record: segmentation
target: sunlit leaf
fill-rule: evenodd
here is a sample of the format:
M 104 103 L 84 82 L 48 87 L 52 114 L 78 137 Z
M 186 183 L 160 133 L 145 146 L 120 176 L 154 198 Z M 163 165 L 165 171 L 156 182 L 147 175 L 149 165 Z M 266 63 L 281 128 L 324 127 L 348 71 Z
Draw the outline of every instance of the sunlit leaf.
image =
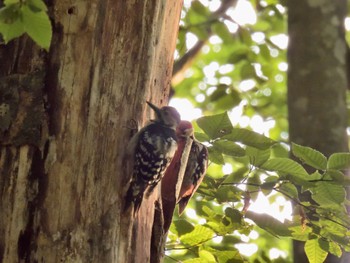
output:
M 197 123 L 200 128 L 212 139 L 215 139 L 223 136 L 230 133 L 233 129 L 232 124 L 226 112 L 221 114 L 209 116 L 205 116 L 198 119 L 197 118 Z
M 260 214 L 249 211 L 248 210 L 245 216 L 250 219 L 254 221 L 259 227 L 265 230 L 274 235 L 281 236 L 291 236 L 292 232 L 292 231 L 288 229 L 290 225 L 285 222 L 286 223 L 283 223 L 271 216 L 266 214 Z
M 239 251 L 233 248 L 230 250 L 222 251 L 218 250 L 214 252 L 211 252 L 218 258 L 218 262 L 221 263 L 227 263 L 232 262 L 237 263 L 241 263 L 245 262 L 239 252 Z
M 330 242 L 329 245 L 329 252 L 338 257 L 341 257 L 342 255 L 342 251 L 339 245 L 334 242 Z
M 327 166 L 328 166 L 328 169 L 346 169 L 350 167 L 350 153 L 333 153 L 329 158 Z
M 213 144 L 216 149 L 217 150 L 224 154 L 232 156 L 237 156 L 237 157 L 246 155 L 245 154 L 245 150 L 242 147 L 231 141 L 223 140 L 218 140 L 213 143 Z
M 274 158 L 269 160 L 262 165 L 262 169 L 263 168 L 270 171 L 274 171 L 279 173 L 283 173 L 293 175 L 303 180 L 307 180 L 308 174 L 302 166 L 298 163 L 290 159 L 286 158 Z
M 269 159 L 270 155 L 270 149 L 267 149 L 263 150 L 253 147 L 247 146 L 246 151 L 246 153 L 249 158 L 251 164 L 255 166 L 259 166 L 266 162 Z
M 198 15 L 205 16 L 209 16 L 210 14 L 209 10 L 199 1 L 193 1 L 191 4 L 192 11 L 193 9 Z
M 310 235 L 311 232 L 312 234 L 312 228 L 307 226 L 303 227 L 302 225 L 296 225 L 298 226 L 293 226 L 288 228 L 292 231 L 292 235 L 293 239 L 301 241 L 307 241 L 309 239 Z
M 215 233 L 210 229 L 201 225 L 196 225 L 194 230 L 191 232 L 180 237 L 181 242 L 184 244 L 192 246 L 197 245 L 199 245 L 213 238 Z
M 193 259 L 188 259 L 181 262 L 185 263 L 208 263 L 205 259 L 199 258 L 191 258 Z
M 289 149 L 283 144 L 279 143 L 275 143 L 271 148 L 271 157 L 278 158 L 289 158 L 290 152 L 289 154 Z
M 265 136 L 247 129 L 241 128 L 233 128 L 230 133 L 224 136 L 223 139 L 231 140 L 232 141 L 237 142 L 263 150 L 267 149 L 274 144 L 275 144 L 275 141 Z
M 13 39 L 18 37 L 22 35 L 25 31 L 23 22 L 21 18 L 21 12 L 20 5 L 12 3 L 0 9 L 0 33 L 4 39 L 5 43 L 7 43 Z
M 202 249 L 199 251 L 199 255 L 201 259 L 205 260 L 205 262 L 212 263 L 212 262 L 215 263 L 216 261 L 216 260 L 213 254 L 208 251 L 204 249 Z
M 47 7 L 43 0 L 27 0 L 28 4 L 28 5 L 31 9 L 34 12 L 47 11 Z
M 344 174 L 341 172 L 337 170 L 335 170 L 329 169 L 331 170 L 327 170 L 324 176 L 326 179 L 327 177 L 328 176 L 336 182 L 338 182 L 343 183 L 346 178 Z
M 281 184 L 282 185 L 278 188 L 280 189 L 282 194 L 286 194 L 287 196 L 292 198 L 298 200 L 298 191 L 295 185 L 291 183 L 288 182 Z
M 304 249 L 310 263 L 320 263 L 324 262 L 324 261 L 327 256 L 328 252 L 321 248 L 320 244 L 318 239 L 312 239 L 306 241 Z
M 224 182 L 223 180 L 222 184 L 232 184 L 241 182 L 243 178 L 247 175 L 248 170 L 247 167 L 243 167 L 226 176 L 225 177 Z
M 21 36 L 25 31 L 24 32 L 24 27 L 23 23 L 21 19 L 18 19 L 14 21 L 10 24 L 0 22 L 0 32 L 6 44 L 13 39 L 14 39 Z
M 22 17 L 24 25 L 24 28 L 28 35 L 40 46 L 47 50 L 49 49 L 51 41 L 52 36 L 52 32 L 51 23 L 47 13 L 43 11 L 39 12 L 34 12 L 27 6 L 22 6 Z
M 292 150 L 293 154 L 297 157 L 303 162 L 317 169 L 324 170 L 327 168 L 327 158 L 320 152 L 309 147 L 302 146 L 294 143 L 292 143 Z
M 325 182 L 317 182 L 316 187 L 312 188 L 312 199 L 316 201 L 320 206 L 325 207 L 337 205 L 344 203 L 346 192 L 344 188 L 340 185 L 333 184 Z
M 250 197 L 254 202 L 258 196 L 260 188 L 261 183 L 262 185 L 260 174 L 257 172 L 250 174 L 249 177 L 247 179 L 247 190 L 250 191 Z
M 209 147 L 208 150 L 209 160 L 217 164 L 223 164 L 225 163 L 222 153 L 215 148 L 213 147 Z

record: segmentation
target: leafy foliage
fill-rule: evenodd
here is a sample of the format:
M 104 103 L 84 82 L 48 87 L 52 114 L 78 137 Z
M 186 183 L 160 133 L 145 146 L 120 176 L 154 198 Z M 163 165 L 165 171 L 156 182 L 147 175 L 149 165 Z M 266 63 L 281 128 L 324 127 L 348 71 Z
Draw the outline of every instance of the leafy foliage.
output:
M 241 22 L 229 12 L 239 8 L 231 5 L 237 1 L 222 1 L 220 7 L 213 7 L 215 1 L 185 1 L 177 46 L 178 61 L 175 63 L 173 83 L 176 97 L 187 98 L 207 116 L 197 120 L 198 127 L 204 132 L 197 132 L 195 136 L 209 147 L 210 164 L 207 175 L 189 207 L 193 209 L 181 217 L 194 226 L 199 224 L 215 231 L 214 238 L 202 243 L 188 247 L 181 243 L 181 239 L 171 231 L 167 254 L 173 258 L 168 261 L 192 259 L 196 262 L 289 262 L 286 255 L 273 259 L 269 256 L 269 249 L 276 248 L 290 254 L 290 238 L 306 242 L 305 250 L 310 262 L 322 262 L 329 252 L 340 257 L 343 251 L 350 251 L 349 219 L 345 206 L 349 203 L 345 195 L 345 188 L 350 182 L 344 173 L 350 163 L 350 153 L 335 153 L 328 158 L 322 153 L 314 149 L 293 143 L 288 143 L 286 99 L 286 49 L 276 39 L 286 36 L 286 14 L 283 0 L 253 1 L 238 1 L 237 6 L 242 2 L 250 3 L 256 18 L 255 22 Z M 253 214 L 249 209 L 250 203 L 263 195 L 272 203 L 280 196 L 294 204 L 292 220 L 281 222 L 266 214 Z M 260 249 L 248 257 L 242 255 L 236 247 L 256 243 Z M 273 122 L 267 136 L 264 130 L 258 133 L 253 131 L 254 119 L 262 123 Z M 200 255 L 204 250 L 210 252 L 210 257 L 205 258 Z M 262 238 L 252 239 L 251 235 L 257 231 Z M 223 167 L 231 166 L 233 171 L 225 173 Z M 228 257 L 220 258 L 217 253 L 224 251 Z M 189 38 L 195 39 L 192 46 L 188 45 Z M 305 202 L 304 195 L 310 196 L 310 200 Z
M 228 159 L 241 164 L 241 169 L 231 174 L 216 178 L 208 174 L 205 181 L 212 181 L 201 185 L 200 191 L 203 198 L 196 210 L 198 215 L 205 220 L 202 224 L 197 224 L 180 234 L 171 233 L 172 237 L 168 245 L 169 250 L 182 248 L 188 250 L 182 258 L 192 258 L 183 262 L 228 262 L 217 256 L 224 250 L 234 254 L 235 262 L 247 262 L 244 256 L 240 255 L 236 248 L 232 249 L 232 245 L 241 243 L 239 235 L 249 235 L 255 225 L 272 235 L 279 238 L 284 237 L 305 241 L 305 250 L 310 262 L 322 262 L 329 252 L 340 257 L 342 249 L 350 251 L 350 237 L 347 233 L 350 226 L 350 222 L 345 208 L 346 198 L 344 180 L 335 180 L 331 174 L 343 175 L 342 170 L 348 167 L 348 160 L 350 153 L 334 154 L 328 159 L 321 153 L 313 149 L 292 143 L 291 152 L 302 161 L 318 171 L 307 171 L 296 161 L 286 157 L 271 156 L 271 153 L 277 142 L 250 130 L 234 128 L 230 123 L 227 113 L 220 114 L 199 118 L 198 125 L 209 139 L 206 143 L 210 153 L 209 158 L 214 163 L 218 163 L 218 155 L 224 164 Z M 258 191 L 267 194 L 278 192 L 296 205 L 296 214 L 292 221 L 282 222 L 266 214 L 259 214 L 249 211 L 249 202 Z M 301 192 L 297 189 L 301 189 L 309 194 L 314 202 L 310 203 L 301 201 Z M 218 244 L 213 241 L 213 237 L 221 237 L 222 241 Z M 224 243 L 226 239 L 230 240 L 231 249 Z M 246 190 L 241 190 L 244 185 Z
M 5 0 L 4 2 L 5 6 L 0 9 L 0 33 L 6 43 L 26 33 L 40 46 L 45 49 L 48 50 L 50 46 L 52 35 L 52 29 L 50 20 L 47 14 L 47 8 L 45 3 L 41 0 Z

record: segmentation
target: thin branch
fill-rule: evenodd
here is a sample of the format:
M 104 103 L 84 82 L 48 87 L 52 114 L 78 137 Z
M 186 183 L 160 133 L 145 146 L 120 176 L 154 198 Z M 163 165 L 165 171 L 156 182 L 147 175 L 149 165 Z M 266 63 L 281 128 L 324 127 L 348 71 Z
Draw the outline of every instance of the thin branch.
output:
M 173 71 L 173 82 L 177 83 L 181 81 L 183 73 L 192 63 L 194 59 L 199 53 L 201 49 L 205 44 L 209 38 L 212 34 L 210 26 L 213 23 L 219 20 L 219 18 L 223 17 L 227 18 L 225 14 L 228 9 L 236 4 L 237 0 L 224 0 L 219 8 L 210 16 L 208 20 L 199 24 L 195 25 L 190 25 L 186 28 L 197 26 L 205 26 L 208 32 L 206 38 L 198 41 L 193 48 L 192 48 L 174 64 Z
M 291 201 L 300 206 L 311 212 L 315 213 L 314 209 L 323 209 L 319 206 L 320 207 L 313 207 L 307 206 L 301 203 L 300 200 L 297 199 L 291 196 L 283 191 L 277 187 L 274 187 L 271 189 L 282 194 L 291 200 Z M 321 218 L 328 220 L 334 223 L 347 229 L 350 229 L 350 226 L 345 224 L 346 222 L 347 221 L 339 222 L 327 216 L 325 216 L 317 214 L 318 217 Z M 262 187 L 261 186 L 260 184 L 250 183 L 225 183 L 221 185 L 233 185 L 242 184 L 254 186 L 258 187 Z
M 185 247 L 186 246 L 182 247 L 167 248 L 164 250 L 168 251 L 175 250 L 190 250 L 190 249 L 198 247 L 198 246 L 211 240 L 214 238 L 218 237 L 220 235 L 215 234 L 214 236 L 203 241 L 191 246 Z

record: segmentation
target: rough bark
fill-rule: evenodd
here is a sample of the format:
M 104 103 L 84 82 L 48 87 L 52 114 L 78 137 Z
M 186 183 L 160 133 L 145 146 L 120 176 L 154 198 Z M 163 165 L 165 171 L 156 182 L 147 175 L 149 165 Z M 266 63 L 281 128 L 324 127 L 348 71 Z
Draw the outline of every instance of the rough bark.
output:
M 346 0 L 326 1 L 318 1 L 304 0 L 295 5 L 295 1 L 289 0 L 288 5 L 289 46 L 288 51 L 288 61 L 289 65 L 288 76 L 288 100 L 290 141 L 316 149 L 328 156 L 335 152 L 344 152 L 348 151 L 346 130 L 347 124 L 346 93 L 347 84 L 346 73 L 346 47 L 343 24 L 346 10 Z M 308 262 L 304 252 L 304 244 L 297 242 L 294 246 L 294 260 L 299 263 Z M 336 257 L 330 256 L 326 262 L 341 262 Z
M 0 92 L 0 195 L 0 261 L 5 262 L 149 262 L 150 258 L 161 257 L 161 249 L 151 250 L 151 239 L 155 213 L 154 202 L 157 198 L 157 192 L 148 200 L 144 202 L 137 218 L 133 221 L 132 214 L 122 214 L 124 195 L 131 175 L 129 162 L 124 155 L 127 143 L 132 134 L 130 121 L 135 120 L 141 127 L 151 116 L 151 111 L 145 107 L 145 101 L 149 100 L 159 106 L 167 103 L 175 45 L 182 1 L 168 0 L 155 1 L 135 0 L 71 1 L 53 0 L 49 3 L 54 32 L 50 54 L 46 54 L 25 36 L 6 46 L 0 46 L 0 55 L 2 59 L 0 66 L 0 90 L 7 89 L 7 93 Z

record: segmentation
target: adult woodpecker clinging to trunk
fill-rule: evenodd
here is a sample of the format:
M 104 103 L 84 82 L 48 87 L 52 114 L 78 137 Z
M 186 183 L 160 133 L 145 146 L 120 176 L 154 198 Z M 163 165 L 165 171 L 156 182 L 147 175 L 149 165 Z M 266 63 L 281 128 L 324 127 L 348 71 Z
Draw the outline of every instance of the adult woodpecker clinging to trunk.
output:
M 177 148 L 176 136 L 175 131 L 177 126 L 180 122 L 180 116 L 175 108 L 168 106 L 159 108 L 149 102 L 146 103 L 156 112 L 156 118 L 134 135 L 128 146 L 128 152 L 133 159 L 133 176 L 128 190 L 126 196 L 124 210 L 128 209 L 133 202 L 134 206 L 134 215 L 136 215 L 141 205 L 145 191 L 147 196 L 149 196 L 162 178 L 166 169 L 170 163 L 174 155 Z

